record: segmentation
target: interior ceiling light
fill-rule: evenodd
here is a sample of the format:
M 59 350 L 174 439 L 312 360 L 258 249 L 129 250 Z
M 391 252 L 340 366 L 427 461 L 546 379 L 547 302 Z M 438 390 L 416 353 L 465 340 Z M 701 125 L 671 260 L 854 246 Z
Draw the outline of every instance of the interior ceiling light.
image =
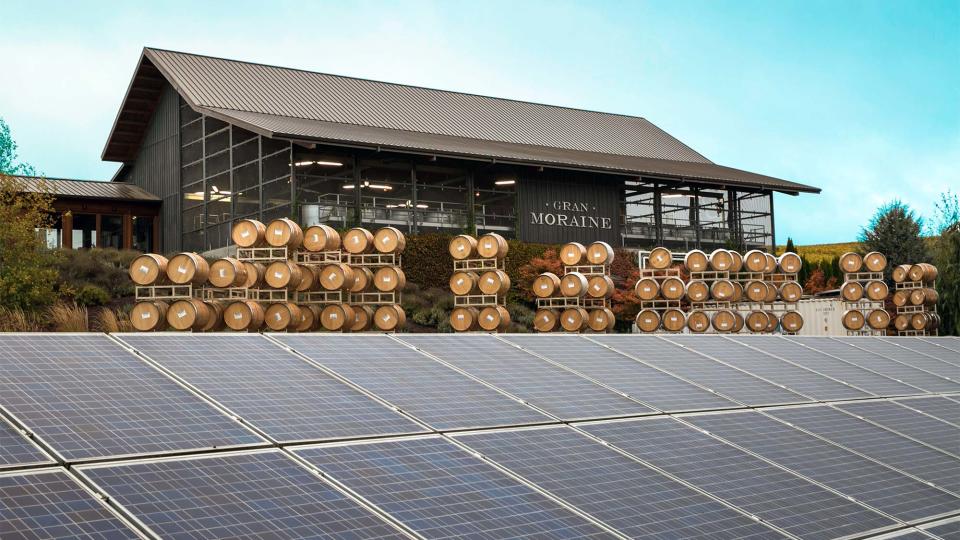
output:
M 293 163 L 297 167 L 304 167 L 313 165 L 329 167 L 342 167 L 344 163 L 330 159 L 325 160 L 309 161 L 301 161 Z
M 364 181 L 362 185 L 361 184 L 361 189 L 368 188 L 373 189 L 377 189 L 385 191 L 389 191 L 393 189 L 393 187 L 389 185 L 381 184 L 373 184 L 368 181 Z M 355 189 L 356 185 L 352 184 L 344 184 L 341 189 Z
M 513 185 L 517 182 L 516 181 L 515 179 L 502 179 L 504 180 L 499 180 L 495 181 L 495 185 Z

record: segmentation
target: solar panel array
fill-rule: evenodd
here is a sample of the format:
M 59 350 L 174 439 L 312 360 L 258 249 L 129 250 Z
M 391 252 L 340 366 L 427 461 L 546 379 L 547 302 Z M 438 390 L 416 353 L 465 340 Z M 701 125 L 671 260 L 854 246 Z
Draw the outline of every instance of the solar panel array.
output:
M 0 538 L 633 538 L 956 538 L 960 531 L 960 342 L 950 338 L 899 339 L 730 336 L 418 335 L 156 334 L 0 334 Z

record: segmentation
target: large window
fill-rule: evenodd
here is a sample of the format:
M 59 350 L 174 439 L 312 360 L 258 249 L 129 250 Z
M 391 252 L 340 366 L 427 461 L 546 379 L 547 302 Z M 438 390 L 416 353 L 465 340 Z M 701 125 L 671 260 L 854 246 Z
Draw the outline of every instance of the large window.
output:
M 120 249 L 123 244 L 123 217 L 119 215 L 102 214 L 101 218 L 100 239 L 99 246 L 105 248 L 111 248 Z
M 152 252 L 156 249 L 153 243 L 154 229 L 154 218 L 147 216 L 132 216 L 132 249 L 143 252 Z
M 73 214 L 73 224 L 71 244 L 72 248 L 76 249 L 97 247 L 96 222 L 96 215 L 92 214 Z

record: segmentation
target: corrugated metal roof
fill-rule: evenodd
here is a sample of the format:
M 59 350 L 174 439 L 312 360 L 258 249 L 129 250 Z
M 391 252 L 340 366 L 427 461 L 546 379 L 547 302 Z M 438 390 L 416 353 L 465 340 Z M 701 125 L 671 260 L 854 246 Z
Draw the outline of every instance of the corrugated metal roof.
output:
M 120 182 L 80 180 L 68 179 L 15 176 L 14 178 L 23 186 L 23 190 L 27 192 L 49 192 L 59 197 L 71 197 L 93 199 L 128 200 L 137 201 L 160 201 L 160 198 L 134 185 Z
M 546 165 L 608 170 L 612 172 L 668 176 L 689 180 L 775 190 L 792 193 L 820 191 L 809 186 L 711 163 L 699 163 L 579 151 L 510 143 L 503 143 L 388 129 L 342 124 L 217 108 L 201 108 L 203 112 L 271 137 L 338 143 L 350 143 L 398 150 L 503 160 Z

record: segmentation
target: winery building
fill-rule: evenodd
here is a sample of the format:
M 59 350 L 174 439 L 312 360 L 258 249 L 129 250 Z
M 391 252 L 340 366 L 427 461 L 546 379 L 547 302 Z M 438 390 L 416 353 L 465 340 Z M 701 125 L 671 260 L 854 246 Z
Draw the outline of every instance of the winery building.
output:
M 410 233 L 492 231 L 531 242 L 602 241 L 630 247 L 661 245 L 708 249 L 722 246 L 761 247 L 775 244 L 773 193 L 820 192 L 814 187 L 716 164 L 645 119 L 345 77 L 148 48 L 141 55 L 101 157 L 122 164 L 113 180 L 137 186 L 161 199 L 159 229 L 162 250 L 212 251 L 229 245 L 230 224 L 236 219 L 290 217 L 305 225 L 324 223 L 340 228 L 361 225 L 372 228 L 391 225 Z

